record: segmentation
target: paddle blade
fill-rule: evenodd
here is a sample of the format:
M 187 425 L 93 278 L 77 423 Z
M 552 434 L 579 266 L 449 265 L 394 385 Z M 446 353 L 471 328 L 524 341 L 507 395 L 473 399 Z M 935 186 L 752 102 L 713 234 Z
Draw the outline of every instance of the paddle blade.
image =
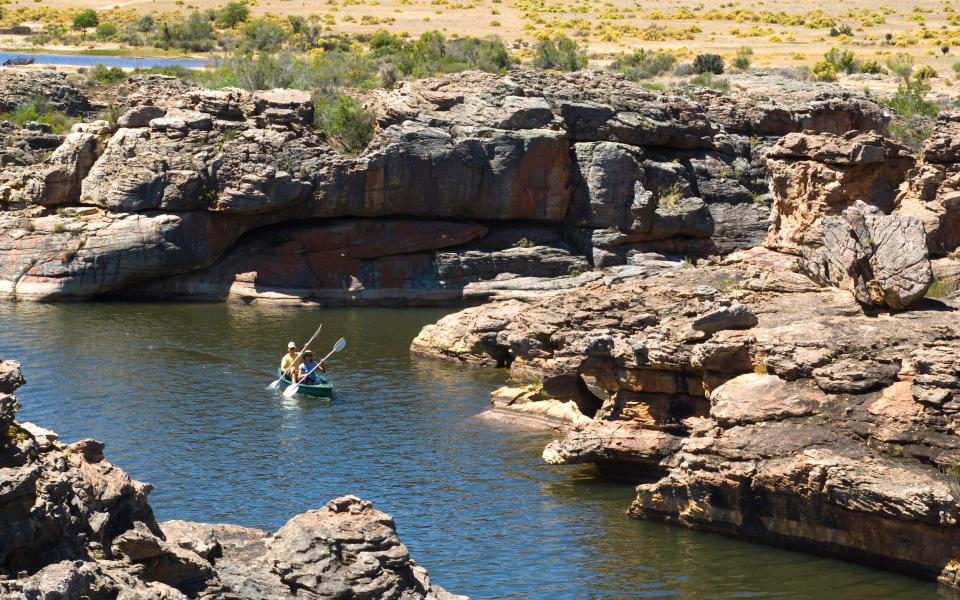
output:
M 294 396 L 297 392 L 299 388 L 299 384 L 292 384 L 283 391 L 283 396 L 287 398 Z
M 346 343 L 345 339 L 341 337 L 335 344 L 333 351 L 338 352 L 345 348 L 346 344 Z
M 267 387 L 266 385 L 266 389 L 271 390 L 277 389 L 278 388 L 280 383 L 280 379 L 279 379 L 272 381 Z

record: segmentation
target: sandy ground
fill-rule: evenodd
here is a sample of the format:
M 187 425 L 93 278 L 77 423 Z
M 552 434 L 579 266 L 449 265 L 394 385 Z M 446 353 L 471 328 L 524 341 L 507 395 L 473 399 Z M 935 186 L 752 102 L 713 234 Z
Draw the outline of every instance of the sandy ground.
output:
M 924 0 L 886 5 L 867 0 L 825 3 L 758 0 L 739 2 L 668 0 L 641 3 L 634 0 L 609 0 L 605 2 L 578 0 L 287 0 L 255 0 L 253 14 L 316 16 L 326 22 L 331 33 L 369 33 L 381 28 L 413 35 L 437 29 L 449 35 L 499 36 L 523 56 L 540 35 L 561 32 L 574 37 L 588 48 L 592 56 L 601 59 L 636 48 L 669 49 L 688 59 L 699 52 L 714 51 L 731 58 L 739 46 L 751 46 L 756 66 L 812 65 L 832 46 L 851 49 L 862 59 L 882 59 L 891 52 L 909 52 L 922 64 L 931 64 L 944 77 L 957 78 L 950 65 L 960 60 L 960 1 L 955 8 L 952 0 Z M 114 8 L 159 14 L 219 7 L 226 0 L 133 0 L 110 4 L 99 0 L 43 0 L 44 9 L 94 8 L 101 11 Z M 744 19 L 740 11 L 782 13 L 788 16 L 807 15 L 816 8 L 839 25 L 849 25 L 854 32 L 851 38 L 830 37 L 828 27 L 789 25 Z M 9 11 L 38 9 L 35 0 L 11 0 L 4 6 Z M 900 46 L 885 44 L 884 35 L 903 36 Z M 944 44 L 952 46 L 945 57 L 939 47 Z M 677 34 L 694 27 L 701 31 Z M 718 19 L 706 18 L 714 10 Z M 0 46 L 12 46 L 0 39 Z

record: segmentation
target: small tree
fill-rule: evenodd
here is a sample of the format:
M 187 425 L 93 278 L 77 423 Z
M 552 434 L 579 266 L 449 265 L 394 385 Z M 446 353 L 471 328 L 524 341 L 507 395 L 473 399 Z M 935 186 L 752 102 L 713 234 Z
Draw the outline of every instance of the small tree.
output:
M 586 53 L 577 42 L 563 35 L 559 35 L 553 38 L 547 38 L 538 43 L 535 50 L 533 65 L 540 68 L 564 71 L 577 71 L 584 68 L 588 61 Z
M 899 53 L 895 55 L 887 57 L 886 62 L 888 69 L 904 81 L 908 80 L 912 74 L 914 65 L 914 60 L 912 56 L 906 53 Z
M 95 36 L 101 41 L 105 41 L 117 35 L 118 29 L 116 25 L 108 22 L 97 24 Z
M 749 68 L 752 62 L 753 50 L 748 46 L 744 46 L 738 49 L 736 56 L 733 62 L 734 67 L 742 71 L 743 71 Z
M 693 70 L 699 74 L 705 73 L 722 74 L 724 71 L 724 62 L 721 56 L 717 54 L 699 54 L 694 58 L 693 65 Z
M 148 14 L 145 14 L 137 20 L 134 26 L 136 30 L 142 33 L 147 33 L 152 32 L 156 29 L 155 21 L 152 15 Z
M 216 16 L 216 20 L 219 25 L 226 28 L 232 28 L 245 21 L 249 18 L 250 12 L 246 2 L 232 1 L 221 7 Z
M 96 11 L 90 9 L 86 9 L 79 12 L 73 17 L 72 24 L 73 29 L 82 32 L 84 38 L 87 29 L 97 27 L 99 23 L 99 19 Z

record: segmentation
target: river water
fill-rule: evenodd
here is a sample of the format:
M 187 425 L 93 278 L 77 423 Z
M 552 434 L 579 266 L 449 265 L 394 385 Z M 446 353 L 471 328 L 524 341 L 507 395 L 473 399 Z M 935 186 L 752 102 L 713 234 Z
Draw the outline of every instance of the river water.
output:
M 55 430 L 68 442 L 89 436 L 107 442 L 106 457 L 136 478 L 156 485 L 150 499 L 159 519 L 217 520 L 275 530 L 293 515 L 347 492 L 359 495 L 395 517 L 401 538 L 438 584 L 476 599 L 723 598 L 952 598 L 932 584 L 847 563 L 629 518 L 624 513 L 633 495 L 631 487 L 598 480 L 592 467 L 551 467 L 539 461 L 540 451 L 552 434 L 496 424 L 475 417 L 487 406 L 489 391 L 503 381 L 503 372 L 474 369 L 410 357 L 407 346 L 422 325 L 441 317 L 444 309 L 335 309 L 267 308 L 233 305 L 99 303 L 54 305 L 0 304 L 0 357 L 20 359 L 28 384 L 17 393 L 23 406 L 19 417 Z M 347 348 L 330 361 L 330 376 L 340 396 L 334 401 L 287 399 L 265 389 L 288 340 L 303 342 L 321 320 L 325 326 L 316 350 L 325 353 L 338 336 L 347 337 Z
M 0 51 L 0 64 L 10 59 L 27 58 L 33 58 L 37 64 L 84 67 L 90 67 L 100 64 L 110 67 L 115 67 L 131 69 L 136 68 L 147 68 L 165 66 L 180 66 L 188 68 L 203 68 L 209 64 L 208 60 L 171 57 L 142 57 L 120 56 L 75 54 L 61 54 L 8 51 Z

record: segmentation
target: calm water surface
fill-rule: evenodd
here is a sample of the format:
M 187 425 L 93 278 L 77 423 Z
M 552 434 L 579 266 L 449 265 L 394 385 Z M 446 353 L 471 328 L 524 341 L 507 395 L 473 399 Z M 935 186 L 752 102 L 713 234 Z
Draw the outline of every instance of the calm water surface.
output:
M 543 465 L 538 454 L 551 435 L 503 426 L 475 418 L 487 405 L 489 391 L 502 382 L 503 374 L 412 358 L 407 346 L 423 324 L 437 320 L 445 311 L 412 309 L 287 309 L 216 305 L 95 304 L 60 305 L 0 304 L 0 356 L 21 360 L 29 384 L 20 390 L 21 417 L 58 431 L 67 442 L 89 436 L 107 442 L 107 457 L 137 478 L 157 486 L 150 499 L 159 518 L 230 522 L 274 530 L 292 516 L 344 493 L 358 494 L 396 517 L 402 539 L 439 584 L 477 599 L 510 598 L 897 598 L 908 599 L 950 597 L 935 585 L 841 562 L 628 518 L 623 514 L 633 495 L 631 487 L 598 480 L 590 467 L 568 468 Z M 289 339 L 302 343 L 321 320 L 325 328 L 315 349 L 324 353 L 340 335 L 348 339 L 347 349 L 330 362 L 330 374 L 340 396 L 334 401 L 286 399 L 264 389 Z
M 109 67 L 132 68 L 147 68 L 163 66 L 180 66 L 188 68 L 202 68 L 209 64 L 208 60 L 170 57 L 147 58 L 124 56 L 65 54 L 49 54 L 30 52 L 0 51 L 0 64 L 9 59 L 22 58 L 22 57 L 33 58 L 37 64 L 44 64 L 64 66 L 92 67 L 99 63 Z

